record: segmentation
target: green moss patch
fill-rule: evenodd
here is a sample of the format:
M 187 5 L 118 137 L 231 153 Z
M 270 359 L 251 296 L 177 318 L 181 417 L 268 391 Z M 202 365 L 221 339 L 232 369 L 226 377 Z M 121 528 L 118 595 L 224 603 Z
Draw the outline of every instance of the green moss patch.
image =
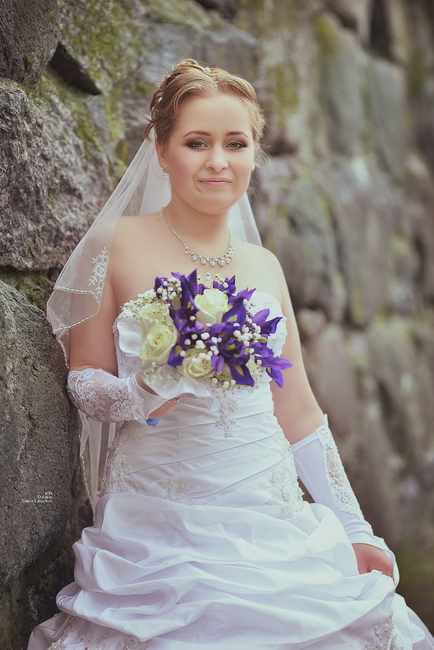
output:
M 433 634 L 434 632 L 434 622 L 433 618 L 434 604 L 434 544 L 422 550 L 419 545 L 408 544 L 398 555 L 398 564 L 401 576 L 400 583 L 397 590 L 406 600 L 408 604 L 422 619 Z
M 148 16 L 151 22 L 159 23 L 174 24 L 193 27 L 201 29 L 206 29 L 211 27 L 212 19 L 208 13 L 197 3 L 191 0 L 147 0 L 146 5 Z
M 42 274 L 27 274 L 15 272 L 5 272 L 0 275 L 1 280 L 18 290 L 21 294 L 25 296 L 29 302 L 40 309 L 44 312 L 46 311 L 46 304 L 55 283 L 46 276 Z

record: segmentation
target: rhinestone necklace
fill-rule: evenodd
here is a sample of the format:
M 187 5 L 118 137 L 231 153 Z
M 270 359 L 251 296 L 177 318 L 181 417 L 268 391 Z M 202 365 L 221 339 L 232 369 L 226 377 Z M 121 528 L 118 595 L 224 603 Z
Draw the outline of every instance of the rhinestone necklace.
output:
M 199 261 L 201 265 L 209 264 L 212 268 L 217 265 L 221 267 L 231 262 L 234 256 L 234 249 L 231 242 L 231 233 L 229 233 L 229 238 L 227 248 L 224 254 L 218 257 L 214 257 L 203 255 L 194 251 L 188 246 L 174 229 L 167 219 L 164 206 L 163 208 L 162 206 L 160 214 L 162 214 L 165 221 L 168 227 L 183 245 L 185 250 L 185 254 L 189 254 L 193 262 Z

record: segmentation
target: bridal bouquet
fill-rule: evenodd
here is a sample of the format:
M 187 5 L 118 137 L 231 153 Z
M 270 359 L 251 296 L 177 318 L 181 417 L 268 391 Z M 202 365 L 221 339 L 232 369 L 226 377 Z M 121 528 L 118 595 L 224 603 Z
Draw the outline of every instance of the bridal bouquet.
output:
M 265 372 L 280 386 L 284 383 L 281 370 L 292 365 L 289 361 L 276 357 L 267 345 L 269 335 L 275 332 L 280 317 L 267 320 L 270 312 L 267 308 L 252 315 L 247 304 L 255 290 L 236 291 L 235 277 L 221 281 L 214 280 L 210 287 L 198 282 L 195 270 L 188 277 L 174 272 L 170 278 L 156 278 L 154 288 L 124 304 L 123 311 L 140 326 L 141 340 L 138 355 L 142 362 L 142 374 L 151 380 L 163 366 L 172 369 L 171 378 L 176 374 L 191 384 L 203 379 L 212 389 L 236 387 L 254 387 L 257 379 Z

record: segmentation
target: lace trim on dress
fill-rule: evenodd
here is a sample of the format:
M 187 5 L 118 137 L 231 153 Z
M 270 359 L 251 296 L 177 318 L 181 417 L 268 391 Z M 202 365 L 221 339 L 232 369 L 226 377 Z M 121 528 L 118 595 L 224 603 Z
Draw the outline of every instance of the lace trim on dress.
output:
M 79 643 L 83 644 L 83 650 L 146 650 L 149 646 L 153 639 L 148 640 L 143 642 L 131 635 L 126 635 L 114 646 L 110 641 L 108 646 L 106 642 L 112 635 L 112 630 L 108 630 L 105 634 L 101 635 L 98 639 L 94 639 L 91 633 L 82 635 L 79 639 Z M 46 650 L 66 650 L 70 644 L 67 638 L 78 626 L 80 619 L 76 617 L 68 616 L 69 621 L 66 626 L 60 638 L 49 646 Z
M 361 519 L 364 519 L 362 512 L 344 469 L 337 446 L 334 440 L 328 424 L 327 416 L 325 416 L 325 423 L 315 431 L 324 449 L 325 465 L 327 480 L 329 485 L 334 506 L 342 511 L 356 515 Z
M 78 626 L 79 620 L 77 617 L 68 616 L 68 622 L 67 622 L 63 632 L 59 639 L 48 646 L 47 650 L 64 650 L 66 647 L 65 641 L 69 634 Z
M 278 464 L 277 468 L 272 473 L 270 481 L 272 486 L 270 490 L 271 496 L 276 500 L 284 503 L 281 510 L 281 515 L 295 515 L 302 509 L 303 503 L 303 493 L 299 485 L 295 463 L 290 444 L 284 434 L 281 428 L 277 435 L 279 435 L 281 447 L 281 460 Z
M 110 493 L 120 493 L 125 491 L 125 488 L 122 486 L 123 476 L 130 471 L 131 467 L 127 457 L 127 452 L 128 448 L 127 441 L 120 437 L 122 432 L 122 427 L 118 433 L 112 445 L 108 451 L 106 469 L 101 488 L 100 496 Z
M 74 405 L 94 420 L 106 422 L 113 422 L 133 419 L 135 410 L 144 403 L 144 399 L 137 397 L 129 388 L 125 380 L 114 376 L 100 369 L 89 368 L 81 371 L 71 371 L 68 376 L 68 392 Z
M 144 650 L 149 647 L 152 639 L 142 642 L 131 635 L 126 636 L 113 647 L 112 642 L 107 646 L 106 641 L 109 635 L 104 635 L 95 641 L 92 640 L 91 635 L 80 637 L 80 642 L 86 643 L 85 650 Z
M 190 484 L 180 477 L 175 477 L 173 478 L 164 479 L 152 484 L 146 486 L 137 482 L 133 482 L 132 485 L 134 492 L 153 498 L 168 500 L 175 503 L 181 503 L 185 505 L 194 505 L 192 501 L 188 496 L 190 488 Z
M 181 478 L 170 478 L 161 480 L 156 484 L 163 490 L 165 490 L 166 494 L 162 494 L 161 497 L 176 503 L 180 503 L 189 504 L 190 502 L 186 500 L 186 496 L 188 493 L 190 486 L 190 484 Z
M 227 391 L 223 393 L 223 390 L 219 400 L 220 401 L 219 414 L 219 419 L 215 423 L 217 427 L 223 430 L 225 438 L 233 437 L 233 433 L 231 431 L 236 422 L 233 416 L 238 408 L 237 394 L 231 394 Z
M 393 617 L 391 613 L 387 625 L 382 628 L 378 626 L 374 626 L 374 633 L 377 640 L 373 643 L 367 642 L 365 645 L 364 650 L 404 650 L 404 647 L 396 645 L 397 637 L 394 633 L 395 629 L 393 622 Z

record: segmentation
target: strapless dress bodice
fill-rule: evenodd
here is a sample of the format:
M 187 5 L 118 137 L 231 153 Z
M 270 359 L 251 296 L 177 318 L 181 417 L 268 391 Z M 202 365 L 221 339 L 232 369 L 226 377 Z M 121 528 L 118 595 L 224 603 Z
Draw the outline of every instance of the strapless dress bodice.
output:
M 110 452 L 103 489 L 104 494 L 130 491 L 189 504 L 228 504 L 254 508 L 268 506 L 275 515 L 295 513 L 300 509 L 302 503 L 290 447 L 275 417 L 269 379 L 266 375 L 253 390 L 234 390 L 224 401 L 220 410 L 210 410 L 206 398 L 187 393 L 176 409 L 160 420 L 158 426 L 150 427 L 143 421 L 132 421 L 125 423 L 116 438 Z M 255 292 L 249 308 L 255 313 L 263 309 L 270 309 L 270 318 L 281 315 L 280 305 L 274 297 L 267 293 Z M 123 352 L 117 344 L 119 375 L 127 375 L 140 372 L 141 362 L 136 356 Z M 286 335 L 285 318 L 282 319 L 268 341 L 275 354 L 280 354 Z M 221 422 L 222 409 L 230 412 L 223 415 L 230 421 L 230 429 Z

